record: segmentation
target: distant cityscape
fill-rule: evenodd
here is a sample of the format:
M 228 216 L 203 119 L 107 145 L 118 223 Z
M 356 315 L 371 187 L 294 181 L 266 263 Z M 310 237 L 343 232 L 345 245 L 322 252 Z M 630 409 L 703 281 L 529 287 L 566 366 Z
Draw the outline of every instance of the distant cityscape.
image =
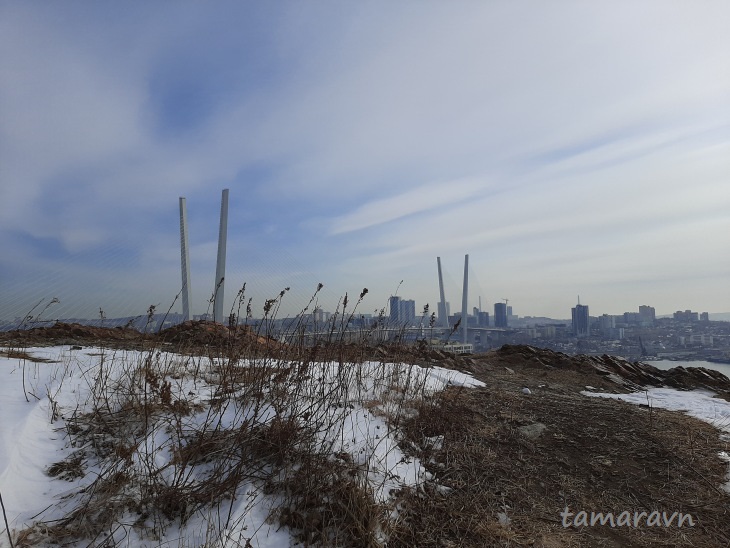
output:
M 578 302 L 570 311 L 570 320 L 515 315 L 507 298 L 493 304 L 493 315 L 482 309 L 480 296 L 479 306 L 468 309 L 469 254 L 465 255 L 461 310 L 452 314 L 450 303 L 446 300 L 442 272 L 441 258 L 437 257 L 439 300 L 434 310 L 427 304 L 418 312 L 415 300 L 394 296 L 389 297 L 388 309 L 377 315 L 332 313 L 319 308 L 298 317 L 241 318 L 234 315 L 225 318 L 223 311 L 229 190 L 224 188 L 221 197 L 221 210 L 212 313 L 192 315 L 191 308 L 190 266 L 186 198 L 179 197 L 182 313 L 155 314 L 153 309 L 144 316 L 107 319 L 100 310 L 100 319 L 70 318 L 56 321 L 108 327 L 127 327 L 146 332 L 156 332 L 190 320 L 210 321 L 231 326 L 244 324 L 261 333 L 284 341 L 296 337 L 299 342 L 312 344 L 335 335 L 345 341 L 366 337 L 373 343 L 395 341 L 440 346 L 457 353 L 481 352 L 509 344 L 523 344 L 552 349 L 569 354 L 610 354 L 632 359 L 706 360 L 730 363 L 730 321 L 711 321 L 709 312 L 677 311 L 670 317 L 657 318 L 654 306 L 645 305 L 619 315 L 590 316 L 588 305 Z M 48 326 L 56 322 L 40 318 L 54 299 L 38 314 L 0 323 L 0 331 Z
M 704 360 L 730 363 L 730 321 L 711 321 L 709 313 L 687 310 L 674 312 L 670 317 L 657 317 L 654 307 L 642 304 L 637 310 L 617 315 L 603 314 L 591 317 L 588 304 L 577 304 L 570 309 L 570 320 L 516 315 L 506 302 L 494 302 L 491 313 L 474 306 L 466 319 L 467 341 L 461 339 L 463 324 L 460 311 L 450 315 L 450 303 L 445 303 L 448 323 L 431 311 L 429 305 L 418 311 L 415 300 L 394 296 L 389 298 L 389 307 L 380 315 L 358 314 L 344 320 L 341 316 L 318 308 L 302 317 L 286 317 L 271 319 L 229 317 L 228 324 L 246 325 L 276 338 L 290 337 L 295 324 L 297 337 L 305 334 L 310 342 L 344 329 L 352 339 L 366 333 L 377 341 L 426 342 L 432 345 L 445 345 L 453 351 L 482 352 L 508 344 L 525 344 L 572 354 L 606 354 L 622 356 L 634 360 L 666 359 L 673 360 Z M 0 321 L 0 331 L 49 326 L 57 321 L 115 328 L 128 327 L 145 332 L 155 332 L 182 323 L 185 319 L 183 314 L 171 313 L 108 319 L 67 318 L 59 321 L 17 317 L 14 321 Z M 194 321 L 213 321 L 213 314 L 193 315 Z
M 498 302 L 493 304 L 493 316 L 475 306 L 467 317 L 468 337 L 467 344 L 472 346 L 473 351 L 484 351 L 507 344 L 523 344 L 552 349 L 569 354 L 603 354 L 620 355 L 630 359 L 665 359 L 682 360 L 697 359 L 730 363 L 730 321 L 710 321 L 710 313 L 687 310 L 674 312 L 670 317 L 657 318 L 655 308 L 648 305 L 640 305 L 637 311 L 628 311 L 618 315 L 604 314 L 591 317 L 588 305 L 577 303 L 571 310 L 571 320 L 527 316 L 521 317 L 513 313 L 513 307 L 504 302 Z M 429 323 L 429 318 L 414 318 L 415 302 L 391 296 L 389 321 L 391 325 L 402 325 L 418 330 Z M 448 327 L 461 326 L 461 313 L 450 314 L 450 302 L 444 304 L 448 315 Z

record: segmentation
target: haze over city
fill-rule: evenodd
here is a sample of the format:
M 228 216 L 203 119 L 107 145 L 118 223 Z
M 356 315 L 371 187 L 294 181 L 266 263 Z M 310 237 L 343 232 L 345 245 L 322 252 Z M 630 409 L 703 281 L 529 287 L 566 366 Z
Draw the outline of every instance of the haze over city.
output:
M 0 320 L 22 316 L 41 299 L 59 298 L 51 317 L 131 316 L 145 313 L 151 303 L 167 310 L 181 289 L 178 197 L 187 197 L 194 314 L 205 313 L 214 285 L 221 189 L 230 188 L 225 309 L 245 281 L 255 312 L 287 286 L 282 313 L 296 313 L 322 282 L 321 307 L 332 311 L 345 291 L 354 297 L 368 287 L 363 313 L 381 309 L 394 292 L 434 310 L 439 299 L 435 257 L 443 259 L 448 302 L 459 308 L 464 254 L 470 254 L 470 307 L 508 299 L 516 314 L 568 318 L 579 294 L 595 313 L 618 314 L 651 304 L 660 315 L 688 309 L 717 313 L 730 312 L 730 86 L 728 2 L 511 3 L 317 2 L 299 3 L 4 3 L 0 5 L 0 247 Z

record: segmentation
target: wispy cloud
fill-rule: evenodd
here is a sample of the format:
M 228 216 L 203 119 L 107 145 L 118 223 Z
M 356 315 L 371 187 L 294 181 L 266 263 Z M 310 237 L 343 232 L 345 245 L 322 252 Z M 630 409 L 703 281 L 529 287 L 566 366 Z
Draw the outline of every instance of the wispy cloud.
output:
M 357 208 L 353 212 L 336 218 L 332 221 L 331 234 L 338 234 L 360 230 L 424 212 L 432 211 L 438 208 L 445 208 L 483 194 L 489 190 L 490 185 L 482 181 L 476 180 L 462 180 L 428 184 L 384 199 L 375 199 Z
M 431 271 L 436 254 L 455 261 L 469 251 L 474 268 L 485 272 L 487 291 L 510 294 L 548 313 L 588 280 L 608 280 L 597 272 L 633 271 L 649 259 L 654 266 L 646 271 L 683 277 L 687 271 L 673 245 L 692 246 L 691 257 L 707 271 L 727 272 L 727 259 L 716 251 L 726 244 L 730 139 L 728 3 L 671 4 L 650 1 L 639 4 L 508 4 L 365 4 L 344 8 L 331 3 L 269 5 L 244 3 L 68 6 L 16 3 L 0 5 L 0 109 L 0 244 L 18 252 L 0 259 L 4 279 L 0 292 L 0 313 L 13 315 L 19 306 L 17 298 L 50 287 L 79 295 L 92 312 L 101 294 L 123 306 L 147 307 L 150 293 L 167 294 L 176 283 L 177 196 L 188 196 L 196 308 L 204 307 L 211 283 L 221 188 L 231 188 L 230 279 L 253 279 L 268 292 L 289 275 L 306 285 L 321 280 L 334 292 L 365 284 L 387 296 L 401 278 L 409 295 L 423 302 L 436 292 Z M 693 307 L 730 310 L 725 284 L 705 281 Z M 665 283 L 665 297 L 653 292 L 657 308 L 668 307 L 685 285 Z M 604 299 L 630 307 L 637 294 L 623 286 Z M 145 280 L 145 297 L 135 297 L 131 280 Z M 55 286 L 42 272 L 59 272 Z M 83 300 L 77 282 L 94 297 Z M 703 239 L 693 246 L 683 234 Z

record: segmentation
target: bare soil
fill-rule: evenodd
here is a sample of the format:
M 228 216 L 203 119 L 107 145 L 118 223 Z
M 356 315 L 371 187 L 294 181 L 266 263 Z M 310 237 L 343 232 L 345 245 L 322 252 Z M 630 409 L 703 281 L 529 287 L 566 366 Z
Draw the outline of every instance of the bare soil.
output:
M 471 368 L 488 386 L 482 389 L 449 389 L 436 404 L 425 405 L 419 414 L 403 425 L 411 441 L 443 436 L 442 449 L 419 452 L 435 482 L 423 492 L 403 493 L 400 525 L 388 546 L 574 546 L 578 547 L 673 546 L 730 546 L 730 496 L 720 488 L 727 480 L 728 466 L 718 458 L 718 452 L 730 449 L 714 427 L 684 414 L 581 395 L 587 385 L 603 390 L 618 392 L 627 390 L 577 359 L 562 355 L 553 365 L 517 359 L 516 354 L 533 351 L 515 347 L 472 358 Z M 570 512 L 611 512 L 617 517 L 622 512 L 681 512 L 692 516 L 695 527 L 649 527 L 645 518 L 639 527 L 564 527 L 560 513 L 568 506 Z M 540 423 L 546 428 L 533 439 L 520 429 Z

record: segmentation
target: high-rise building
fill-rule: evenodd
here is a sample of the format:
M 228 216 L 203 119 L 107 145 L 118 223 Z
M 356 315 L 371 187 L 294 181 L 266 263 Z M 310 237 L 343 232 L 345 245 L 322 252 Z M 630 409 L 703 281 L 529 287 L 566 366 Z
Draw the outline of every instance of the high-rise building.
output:
M 616 327 L 616 316 L 606 314 L 602 314 L 598 319 L 598 325 L 600 329 L 601 336 L 606 339 L 618 339 L 620 338 L 618 329 Z
M 616 325 L 615 316 L 606 314 L 599 317 L 599 324 L 602 331 L 613 329 L 617 326 Z
M 401 299 L 399 305 L 399 316 L 398 321 L 403 324 L 410 325 L 414 324 L 416 319 L 416 308 L 414 300 L 405 300 Z
M 325 312 L 321 307 L 316 307 L 312 313 L 314 322 L 317 324 L 321 325 L 325 323 L 329 320 L 331 315 L 329 312 Z
M 641 323 L 645 325 L 654 325 L 656 318 L 655 308 L 647 305 L 640 305 L 639 308 L 639 315 L 641 318 Z
M 699 320 L 699 312 L 694 312 L 690 310 L 685 310 L 684 312 L 680 311 L 675 312 L 673 315 L 674 320 L 685 322 L 695 322 Z
M 634 312 L 625 312 L 623 315 L 623 322 L 627 325 L 639 325 L 643 322 L 640 313 Z
M 508 322 L 507 307 L 506 303 L 495 303 L 494 305 L 495 327 L 502 327 L 504 328 L 508 326 Z
M 589 336 L 590 332 L 589 307 L 586 305 L 577 304 L 572 310 L 572 322 L 573 332 L 576 337 L 585 337 Z
M 391 323 L 396 323 L 400 322 L 400 314 L 401 306 L 400 308 L 401 298 L 397 296 L 391 296 L 389 299 L 390 315 L 390 319 Z

